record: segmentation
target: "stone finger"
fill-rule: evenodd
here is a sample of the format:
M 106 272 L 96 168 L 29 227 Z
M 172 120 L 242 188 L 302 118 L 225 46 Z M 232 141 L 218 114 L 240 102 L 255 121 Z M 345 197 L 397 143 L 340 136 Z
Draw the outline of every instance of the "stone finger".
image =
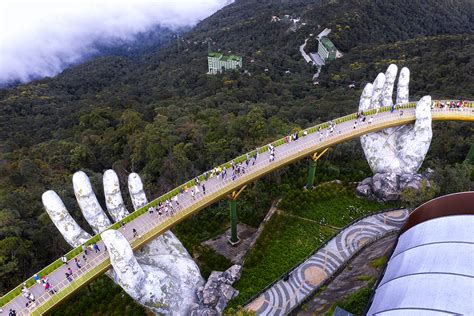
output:
M 359 107 L 359 111 L 365 111 L 370 109 L 371 99 L 373 90 L 373 86 L 372 83 L 367 83 L 365 86 L 360 99 Z
M 371 97 L 370 108 L 373 109 L 377 109 L 380 107 L 381 103 L 381 98 L 382 92 L 385 82 L 385 76 L 383 73 L 379 73 L 376 78 L 373 84 L 373 92 Z
M 109 213 L 112 218 L 115 222 L 119 221 L 128 215 L 129 213 L 125 206 L 122 196 L 120 188 L 119 180 L 117 175 L 114 170 L 108 169 L 110 170 L 105 171 L 103 178 L 104 193 L 106 202 L 106 206 Z
M 92 186 L 88 177 L 83 171 L 77 171 L 73 176 L 73 185 L 76 198 L 81 210 L 83 215 L 95 233 L 99 233 L 103 231 L 112 224 L 100 205 L 94 192 Z
M 431 122 L 432 118 L 431 107 L 431 96 L 423 96 L 418 102 L 416 106 L 416 111 L 415 113 L 416 117 L 415 126 L 415 130 L 420 129 L 424 129 L 429 127 L 431 130 Z
M 382 106 L 390 106 L 390 108 L 393 104 L 393 98 L 392 100 L 394 84 L 398 70 L 398 67 L 394 64 L 390 64 L 385 74 L 385 82 L 382 90 L 381 103 Z
M 399 79 L 398 77 L 397 91 L 397 95 L 396 104 L 403 104 L 409 102 L 409 90 L 410 72 L 408 68 L 407 67 L 403 67 L 400 72 Z
M 421 166 L 429 149 L 433 134 L 432 135 L 431 112 L 431 96 L 426 96 L 418 101 L 416 108 L 416 119 L 415 123 L 411 129 L 406 129 L 399 137 L 400 150 L 399 151 L 400 155 L 399 156 L 403 163 L 402 169 L 404 173 L 408 173 L 415 174 Z
M 123 235 L 118 230 L 106 230 L 101 235 L 102 239 L 107 248 L 110 258 L 111 264 L 113 268 L 115 281 L 130 295 L 135 299 L 139 299 L 142 295 L 142 290 L 145 278 L 145 273 L 134 256 L 133 251 L 129 243 Z
M 129 191 L 134 209 L 136 210 L 142 207 L 148 203 L 144 190 L 142 181 L 140 177 L 137 173 L 130 173 L 128 179 L 128 185 Z
M 43 193 L 42 198 L 42 202 L 49 216 L 64 238 L 72 247 L 76 247 L 82 244 L 92 237 L 91 235 L 82 229 L 72 217 L 67 210 L 64 204 L 59 196 L 54 191 L 50 190 Z

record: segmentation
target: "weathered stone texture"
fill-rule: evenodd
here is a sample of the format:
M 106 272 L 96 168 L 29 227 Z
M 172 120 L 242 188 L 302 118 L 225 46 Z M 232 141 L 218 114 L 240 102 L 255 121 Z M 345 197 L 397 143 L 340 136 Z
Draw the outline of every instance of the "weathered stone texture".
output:
M 238 265 L 234 265 L 224 272 L 213 271 L 209 277 L 205 285 L 197 289 L 198 304 L 194 305 L 191 314 L 193 316 L 208 316 L 221 315 L 230 300 L 238 295 L 238 291 L 231 286 L 235 282 L 241 278 L 242 266 Z
M 416 123 L 386 129 L 361 136 L 361 142 L 366 158 L 374 176 L 361 182 L 356 190 L 359 195 L 385 201 L 397 200 L 401 192 L 406 186 L 418 190 L 422 180 L 428 178 L 416 174 L 424 160 L 432 139 L 431 114 L 431 96 L 425 96 L 416 104 Z M 392 94 L 398 66 L 391 64 L 385 74 L 379 73 L 373 84 L 366 84 L 360 100 L 359 111 L 365 111 L 373 109 L 378 109 L 382 106 L 393 106 Z M 403 68 L 400 73 L 397 88 L 397 104 L 409 102 L 409 83 L 410 73 L 408 68 Z M 402 113 L 397 111 L 396 115 Z

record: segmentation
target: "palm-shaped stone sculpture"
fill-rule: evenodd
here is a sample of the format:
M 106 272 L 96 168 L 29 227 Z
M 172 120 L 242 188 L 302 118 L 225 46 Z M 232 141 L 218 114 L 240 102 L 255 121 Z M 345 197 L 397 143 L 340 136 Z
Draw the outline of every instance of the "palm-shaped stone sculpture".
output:
M 431 96 L 425 96 L 418 101 L 416 108 L 416 123 L 386 129 L 361 136 L 361 143 L 367 160 L 375 175 L 362 181 L 357 188 L 359 194 L 386 201 L 398 199 L 400 191 L 406 187 L 418 188 L 421 182 L 426 176 L 416 174 L 424 160 L 432 139 L 431 116 Z M 392 94 L 398 70 L 397 65 L 391 64 L 385 74 L 379 73 L 373 84 L 369 83 L 365 86 L 360 100 L 359 111 L 365 111 L 379 108 L 383 106 L 393 106 Z M 404 67 L 400 72 L 397 87 L 396 105 L 409 102 L 409 85 L 410 73 L 408 68 Z
M 128 242 L 122 234 L 116 230 L 103 231 L 112 224 L 101 207 L 92 188 L 89 178 L 84 172 L 80 171 L 73 175 L 73 184 L 76 198 L 83 215 L 96 234 L 102 232 L 101 237 L 108 249 L 113 270 L 113 278 L 132 298 L 160 314 L 187 315 L 197 300 L 196 290 L 204 284 L 198 267 L 181 243 L 172 232 L 168 231 L 155 239 L 134 254 Z M 46 191 L 42 197 L 43 203 L 48 214 L 67 242 L 74 247 L 79 246 L 91 237 L 89 233 L 83 230 L 71 216 L 58 195 L 53 191 Z M 127 216 L 128 212 L 123 201 L 117 175 L 113 170 L 107 170 L 103 176 L 104 192 L 108 213 L 114 221 L 118 221 Z M 140 177 L 135 173 L 130 173 L 128 180 L 129 190 L 133 205 L 136 210 L 148 203 Z

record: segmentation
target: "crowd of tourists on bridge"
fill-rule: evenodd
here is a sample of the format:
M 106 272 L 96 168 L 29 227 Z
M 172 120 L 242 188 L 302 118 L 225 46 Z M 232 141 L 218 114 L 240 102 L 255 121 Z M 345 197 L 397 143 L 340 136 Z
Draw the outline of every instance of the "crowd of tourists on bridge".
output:
M 453 101 L 455 100 L 447 101 L 433 101 L 432 104 L 431 108 L 433 109 L 436 108 L 441 108 L 458 109 L 462 110 L 464 108 L 468 107 L 469 104 L 468 101 L 461 99 L 458 101 Z
M 33 278 L 35 282 L 43 287 L 46 293 L 48 293 L 53 296 L 57 291 L 49 279 L 47 275 L 41 276 L 34 273 Z M 37 304 L 35 295 L 32 293 L 25 282 L 22 286 L 21 291 L 22 296 L 28 300 L 25 304 L 25 307 L 30 308 L 35 307 Z M 85 264 L 88 259 L 88 250 L 98 253 L 101 251 L 100 247 L 95 243 L 88 246 L 83 245 L 82 258 Z M 74 273 L 72 269 L 69 265 L 69 261 L 66 256 L 62 256 L 60 259 L 63 264 L 66 268 L 65 276 L 68 281 L 72 282 Z M 76 256 L 73 261 L 77 269 L 76 274 L 82 267 L 81 260 Z M 16 315 L 16 310 L 10 308 L 9 315 Z

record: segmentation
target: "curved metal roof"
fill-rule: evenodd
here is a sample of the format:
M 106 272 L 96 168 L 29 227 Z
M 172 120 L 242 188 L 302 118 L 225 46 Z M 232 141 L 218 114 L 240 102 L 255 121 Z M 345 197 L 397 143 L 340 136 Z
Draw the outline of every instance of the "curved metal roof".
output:
M 418 224 L 401 235 L 383 277 L 376 290 L 372 304 L 367 315 L 474 315 L 474 215 L 454 215 L 431 219 Z

